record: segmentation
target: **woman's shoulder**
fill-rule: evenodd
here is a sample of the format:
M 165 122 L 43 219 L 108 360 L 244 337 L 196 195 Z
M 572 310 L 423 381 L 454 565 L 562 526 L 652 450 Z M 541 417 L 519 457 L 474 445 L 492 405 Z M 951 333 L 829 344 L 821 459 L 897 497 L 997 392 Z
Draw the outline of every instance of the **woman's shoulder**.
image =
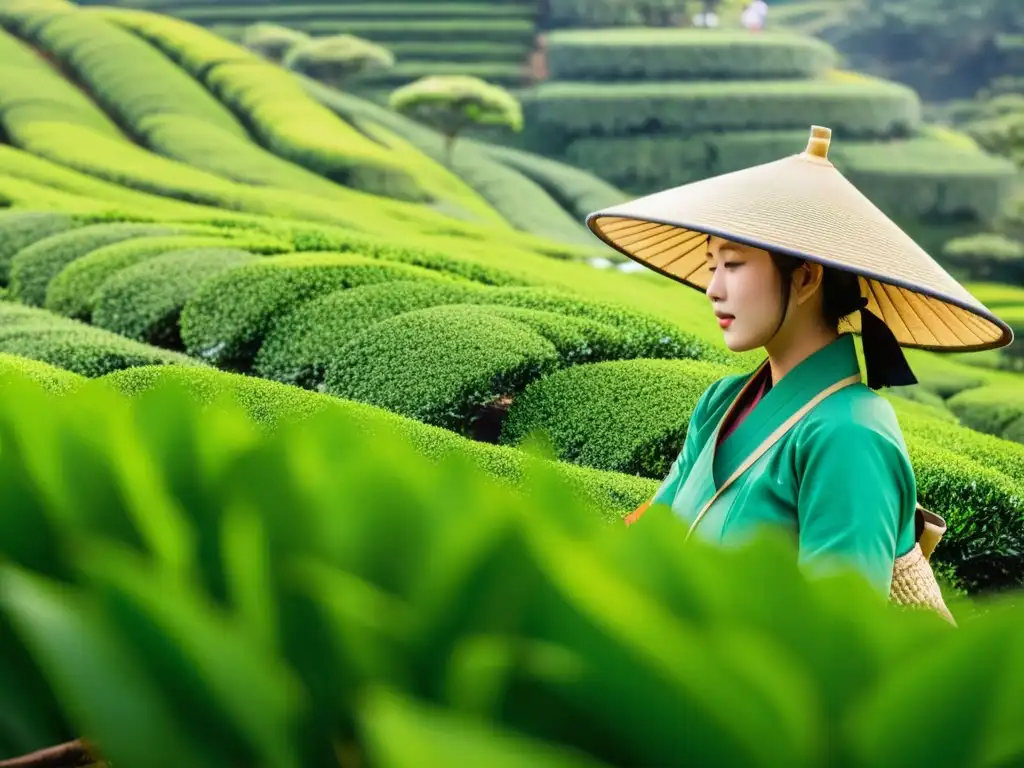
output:
M 809 413 L 803 421 L 802 431 L 807 438 L 844 444 L 848 447 L 859 444 L 869 446 L 887 442 L 902 451 L 907 450 L 895 410 L 889 401 L 863 384 L 856 384 L 844 388 L 828 397 Z

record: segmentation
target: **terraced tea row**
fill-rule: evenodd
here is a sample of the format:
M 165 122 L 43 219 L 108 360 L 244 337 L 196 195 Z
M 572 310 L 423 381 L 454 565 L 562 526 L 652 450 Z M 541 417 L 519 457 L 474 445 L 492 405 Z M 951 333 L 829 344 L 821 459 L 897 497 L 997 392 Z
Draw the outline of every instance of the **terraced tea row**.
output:
M 1016 173 L 1011 163 L 984 153 L 969 138 L 923 125 L 918 95 L 903 85 L 833 69 L 838 55 L 822 42 L 790 33 L 747 34 L 729 30 L 589 29 L 552 32 L 545 47 L 552 80 L 524 92 L 525 146 L 594 173 L 635 194 L 644 194 L 795 154 L 804 148 L 808 124 L 827 125 L 834 133 L 832 160 L 854 183 L 938 258 L 947 240 L 988 229 L 1008 200 Z
M 514 88 L 527 84 L 527 62 L 534 45 L 538 13 L 537 2 L 463 2 L 447 0 L 411 2 L 311 2 L 307 0 L 294 0 L 274 3 L 246 2 L 211 3 L 199 2 L 124 2 L 119 5 L 157 11 L 200 25 L 233 40 L 242 40 L 246 27 L 258 23 L 274 23 L 316 37 L 342 33 L 351 34 L 385 45 L 397 58 L 398 66 L 379 76 L 361 78 L 353 87 L 362 91 L 399 86 L 428 74 L 468 74 Z M 111 5 L 89 1 L 82 5 Z

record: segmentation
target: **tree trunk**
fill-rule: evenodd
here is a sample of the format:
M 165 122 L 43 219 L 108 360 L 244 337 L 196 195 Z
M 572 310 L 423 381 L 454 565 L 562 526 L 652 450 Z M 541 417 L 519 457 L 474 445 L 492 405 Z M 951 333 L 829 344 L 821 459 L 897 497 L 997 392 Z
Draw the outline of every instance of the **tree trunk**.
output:
M 456 133 L 451 133 L 449 134 L 445 134 L 445 159 L 446 165 L 449 169 L 453 169 L 453 159 L 454 147 L 456 139 Z

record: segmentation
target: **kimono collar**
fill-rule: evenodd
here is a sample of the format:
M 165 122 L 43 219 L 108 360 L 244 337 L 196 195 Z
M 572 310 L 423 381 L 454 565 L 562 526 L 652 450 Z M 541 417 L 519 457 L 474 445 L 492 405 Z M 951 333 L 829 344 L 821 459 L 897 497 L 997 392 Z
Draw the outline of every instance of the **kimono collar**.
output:
M 823 390 L 838 381 L 861 371 L 852 334 L 842 334 L 834 341 L 805 359 L 771 387 L 746 417 L 721 443 L 715 452 L 714 473 L 716 479 L 728 476 L 761 441 L 802 406 Z M 755 378 L 752 374 L 748 383 Z

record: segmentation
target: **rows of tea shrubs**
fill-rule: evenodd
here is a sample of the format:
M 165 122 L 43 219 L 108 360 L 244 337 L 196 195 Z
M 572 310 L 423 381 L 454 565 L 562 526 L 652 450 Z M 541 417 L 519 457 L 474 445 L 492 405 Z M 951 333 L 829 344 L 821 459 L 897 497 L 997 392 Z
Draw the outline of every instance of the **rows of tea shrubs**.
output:
M 376 406 L 460 433 L 517 444 L 539 428 L 547 432 L 559 459 L 599 470 L 643 476 L 654 482 L 673 458 L 685 434 L 688 409 L 707 383 L 733 367 L 716 367 L 717 350 L 682 331 L 631 310 L 543 288 L 489 286 L 451 272 L 352 254 L 316 253 L 256 257 L 238 249 L 156 249 L 146 258 L 124 264 L 93 284 L 92 322 L 132 337 L 189 352 L 188 358 L 287 382 Z M 937 556 L 958 584 L 973 591 L 1023 579 L 1012 554 L 1024 531 L 1019 499 L 1024 498 L 1024 446 L 993 442 L 901 403 L 900 418 L 908 433 L 923 500 L 948 517 L 951 529 Z M 84 347 L 70 363 L 46 345 L 39 351 L 24 344 L 4 348 L 91 375 L 127 366 L 120 360 L 84 364 L 81 357 L 100 353 Z M 490 406 L 504 398 L 511 404 L 508 420 L 494 428 L 482 423 Z M 68 272 L 91 259 L 135 241 L 101 247 L 66 267 Z M 680 378 L 672 394 L 681 401 L 674 409 L 664 402 L 664 381 Z M 973 516 L 982 509 L 988 521 L 981 530 Z M 147 239 L 173 244 L 174 237 L 155 235 Z M 40 312 L 20 305 L 7 305 L 18 312 Z M 63 319 L 80 330 L 103 332 Z M 609 428 L 623 418 L 630 428 Z M 153 354 L 174 355 L 148 346 Z
M 265 62 L 255 63 L 238 53 L 243 50 L 198 27 L 151 13 L 103 9 L 102 16 L 145 38 L 232 105 L 232 93 L 220 87 L 224 80 L 215 75 L 226 66 L 238 73 L 249 72 L 248 82 L 266 87 L 273 81 L 275 87 L 266 93 L 281 105 L 273 110 L 274 115 L 296 112 L 296 106 L 281 101 L 283 92 L 291 98 L 312 99 L 293 90 L 301 91 L 300 82 L 290 78 L 287 85 L 277 82 L 283 72 Z M 543 187 L 530 183 L 529 179 L 487 161 L 471 149 L 461 147 L 455 156 L 457 176 L 451 177 L 469 186 L 516 228 L 569 242 L 582 242 L 583 234 L 578 218 L 572 220 Z M 331 109 L 348 123 L 376 136 L 387 146 L 397 147 L 396 137 L 409 141 L 438 167 L 444 160 L 441 140 L 431 131 L 382 109 L 371 111 L 375 105 L 327 89 L 305 80 L 306 87 L 323 105 L 319 109 Z M 412 165 L 423 165 L 415 153 L 402 155 Z M 322 133 L 326 128 L 315 128 L 323 119 L 318 112 L 311 128 Z M 297 111 L 308 123 L 312 118 L 304 108 Z M 313 168 L 329 175 L 329 166 Z M 466 206 L 465 196 L 461 194 L 455 199 Z
M 538 179 L 538 173 L 502 160 L 501 149 L 463 137 L 458 141 L 450 159 L 453 170 L 514 226 L 570 242 L 592 242 L 592 236 L 581 226 L 587 212 L 625 199 L 625 194 L 602 182 L 598 177 L 570 168 L 563 171 L 552 161 L 525 153 L 546 175 Z M 440 162 L 448 161 L 444 139 L 434 131 L 391 110 L 350 93 L 327 87 L 304 76 L 301 81 L 309 94 L 351 124 L 370 133 L 386 130 L 408 142 L 419 151 Z M 595 207 L 583 209 L 577 204 L 578 188 L 587 196 L 586 203 L 597 203 Z
M 681 30 L 673 29 L 655 30 L 639 29 L 628 32 L 616 29 L 553 32 L 547 36 L 546 47 L 548 72 L 551 78 L 564 81 L 593 81 L 602 82 L 652 80 L 739 80 L 806 79 L 824 75 L 836 62 L 836 52 L 829 46 L 813 38 L 797 35 L 769 35 L 752 37 L 744 32 L 709 33 L 702 29 Z
M 534 45 L 539 8 L 535 2 L 502 2 L 431 0 L 372 2 L 349 0 L 327 4 L 298 0 L 281 0 L 275 3 L 230 1 L 222 3 L 153 2 L 149 0 L 122 0 L 114 3 L 86 0 L 83 5 L 113 5 L 161 12 L 201 26 L 234 41 L 245 40 L 257 24 L 294 30 L 298 39 L 348 33 L 386 46 L 396 57 L 397 65 L 370 78 L 361 78 L 352 86 L 362 91 L 399 86 L 429 74 L 468 74 L 511 87 L 525 85 L 527 62 Z
M 530 464 L 517 493 L 492 481 L 451 448 L 432 461 L 399 425 L 355 407 L 329 408 L 265 435 L 235 407 L 210 409 L 166 385 L 127 400 L 96 386 L 60 396 L 5 377 L 0 405 L 5 504 L 0 505 L 0 670 L 0 704 L 19 727 L 0 728 L 0 759 L 83 736 L 109 765 L 194 766 L 226 764 L 331 767 L 343 759 L 368 766 L 438 764 L 565 766 L 585 768 L 619 765 L 873 766 L 893 761 L 965 766 L 1019 763 L 1024 659 L 1022 608 L 1007 600 L 978 609 L 952 601 L 961 627 L 954 631 L 936 616 L 895 611 L 852 575 L 810 579 L 798 571 L 791 542 L 768 537 L 734 553 L 684 543 L 681 524 L 659 509 L 629 531 L 599 524 L 595 511 L 540 462 Z M 957 727 L 934 729 L 936 709 Z M 50 462 L 58 449 L 67 473 Z
M 990 230 L 1009 196 L 1016 173 L 1011 162 L 987 155 L 966 136 L 924 127 L 919 97 L 905 85 L 833 69 L 839 57 L 829 46 L 813 38 L 769 30 L 756 35 L 732 29 L 686 29 L 628 26 L 608 21 L 605 29 L 562 29 L 548 34 L 545 47 L 551 79 L 523 93 L 525 124 L 523 146 L 598 175 L 618 187 L 640 195 L 775 160 L 804 150 L 809 125 L 826 125 L 834 131 L 831 157 L 845 175 L 937 258 L 946 240 Z M 586 16 L 571 0 L 553 5 Z

